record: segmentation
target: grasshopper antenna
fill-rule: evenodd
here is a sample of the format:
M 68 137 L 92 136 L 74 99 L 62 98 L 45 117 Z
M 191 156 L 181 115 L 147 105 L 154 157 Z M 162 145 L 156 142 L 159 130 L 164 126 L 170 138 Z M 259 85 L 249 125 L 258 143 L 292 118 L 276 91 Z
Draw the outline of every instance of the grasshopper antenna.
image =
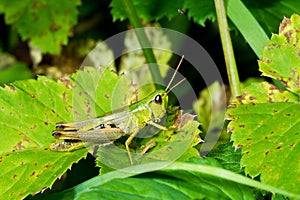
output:
M 177 67 L 173 75 L 172 76 L 171 81 L 170 79 L 169 83 L 166 88 L 165 91 L 168 91 L 171 84 L 180 66 L 184 58 L 184 55 L 182 55 L 181 59 L 178 65 L 177 66 Z M 183 80 L 178 83 L 180 83 L 184 80 L 186 79 L 183 79 Z M 178 84 L 177 82 L 176 87 Z M 174 88 L 173 86 L 172 89 Z
M 184 78 L 178 82 L 165 93 L 167 94 L 180 84 L 186 80 L 186 78 Z

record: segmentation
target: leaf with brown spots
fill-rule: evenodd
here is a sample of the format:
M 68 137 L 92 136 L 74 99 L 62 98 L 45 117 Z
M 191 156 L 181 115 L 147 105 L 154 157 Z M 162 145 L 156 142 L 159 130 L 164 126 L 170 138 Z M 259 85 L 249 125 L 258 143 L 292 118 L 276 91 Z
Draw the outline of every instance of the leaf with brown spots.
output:
M 290 19 L 286 18 L 282 21 L 279 34 L 274 34 L 268 44 L 263 51 L 263 58 L 259 62 L 260 71 L 262 71 L 264 75 L 273 78 L 277 80 L 284 86 L 289 90 L 295 93 L 300 94 L 300 25 L 300 16 L 296 14 L 293 14 Z
M 58 4 L 56 1 L 27 1 L 17 2 L 13 1 L 1 0 L 0 3 L 0 13 L 5 13 L 5 18 L 6 24 L 13 25 L 14 29 L 18 32 L 23 40 L 27 40 L 30 39 L 33 45 L 38 47 L 45 53 L 50 53 L 54 54 L 60 52 L 61 46 L 66 44 L 69 36 L 71 28 L 77 23 L 77 17 L 78 13 L 77 8 L 80 4 L 80 0 L 70 1 L 63 1 Z
M 75 163 L 87 156 L 87 151 L 85 148 L 72 152 L 53 152 L 49 150 L 49 146 L 56 140 L 50 133 L 55 129 L 56 122 L 72 122 L 77 118 L 86 119 L 100 115 L 115 107 L 123 105 L 129 104 L 130 98 L 124 98 L 124 94 L 132 89 L 131 85 L 131 81 L 124 76 L 119 77 L 114 73 L 108 70 L 100 71 L 94 68 L 86 68 L 85 71 L 81 70 L 70 78 L 64 78 L 63 80 L 56 82 L 46 77 L 41 76 L 36 80 L 29 80 L 19 81 L 0 89 L 0 106 L 1 112 L 0 119 L 1 123 L 0 144 L 0 175 L 2 180 L 0 184 L 0 199 L 21 199 L 51 186 L 55 181 L 60 176 Z M 118 99 L 114 103 L 111 99 L 120 95 Z M 104 96 L 109 93 L 110 99 Z
M 300 188 L 298 183 L 300 182 L 300 140 L 299 136 L 300 130 L 300 103 L 299 105 L 300 87 L 300 16 L 294 15 L 289 19 L 284 19 L 281 25 L 279 35 L 274 35 L 263 52 L 263 57 L 259 62 L 259 66 L 264 75 L 271 77 L 281 82 L 286 89 L 279 88 L 272 84 L 266 82 L 258 83 L 254 83 L 243 89 L 242 94 L 235 99 L 231 104 L 227 112 L 227 119 L 231 120 L 228 126 L 228 132 L 232 132 L 231 140 L 236 148 L 242 148 L 242 153 L 241 166 L 245 168 L 245 172 L 253 177 L 260 176 L 261 181 L 276 187 L 292 192 L 296 194 L 300 194 Z
M 228 126 L 228 128 L 232 133 L 232 139 L 235 147 L 242 147 L 242 151 L 243 155 L 241 161 L 241 167 L 245 167 L 245 172 L 253 177 L 260 175 L 260 178 L 263 182 L 288 191 L 300 194 L 300 189 L 297 184 L 300 180 L 300 160 L 298 155 L 300 154 L 300 140 L 299 136 L 300 130 L 300 104 L 296 103 L 279 102 L 275 103 L 262 103 L 237 105 L 236 108 L 228 110 L 227 115 L 231 121 Z

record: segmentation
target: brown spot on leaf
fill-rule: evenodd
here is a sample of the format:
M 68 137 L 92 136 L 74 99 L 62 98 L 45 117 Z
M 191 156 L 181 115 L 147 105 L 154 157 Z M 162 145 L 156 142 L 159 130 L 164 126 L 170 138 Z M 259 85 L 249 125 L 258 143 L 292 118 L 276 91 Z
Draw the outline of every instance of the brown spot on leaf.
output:
M 245 125 L 244 124 L 240 124 L 239 127 L 241 128 L 245 128 Z
M 30 127 L 30 129 L 34 129 L 38 126 L 34 125 Z
M 67 99 L 66 94 L 67 96 L 66 92 L 63 92 L 62 97 L 63 101 L 65 101 L 66 103 Z
M 270 138 L 267 136 L 265 136 L 264 139 L 268 140 Z
M 23 160 L 21 163 L 20 161 L 20 166 L 23 166 L 24 164 Z
M 288 114 L 286 114 L 284 115 L 288 117 L 292 115 L 290 113 L 286 113 Z
M 48 163 L 48 164 L 44 166 L 44 168 L 48 168 L 52 166 L 52 164 Z
M 23 140 L 29 143 L 30 143 L 30 139 L 28 137 L 24 137 Z
M 36 162 L 34 162 L 34 166 L 37 166 L 38 163 Z
M 104 94 L 105 98 L 109 99 L 110 98 L 109 94 L 105 94 L 105 96 Z
M 284 35 L 286 38 L 289 44 L 291 42 L 292 34 L 292 30 L 285 32 Z
M 61 26 L 60 26 L 56 24 L 52 23 L 50 26 L 50 30 L 53 32 L 56 32 L 61 29 Z
M 282 33 L 286 27 L 287 25 L 291 24 L 291 20 L 288 18 L 284 17 L 284 18 L 280 24 L 279 29 L 279 33 Z
M 36 98 L 35 94 L 31 93 L 29 94 L 31 98 Z
M 30 176 L 34 176 L 35 175 L 35 171 L 33 171 L 30 175 Z
M 17 174 L 14 174 L 13 177 L 15 180 L 17 176 Z
M 277 148 L 276 146 L 276 149 L 281 149 L 282 147 L 280 144 Z
M 16 91 L 16 88 L 12 86 L 7 86 L 8 89 L 12 91 Z
M 45 121 L 44 123 L 47 127 L 49 124 L 49 122 Z
M 247 138 L 246 140 L 248 141 L 254 139 L 252 138 Z
M 13 152 L 19 150 L 24 149 L 22 148 L 26 148 L 25 147 L 21 141 L 17 143 L 13 148 Z
M 249 99 L 251 100 L 253 100 L 258 99 L 254 96 L 250 96 Z
M 68 106 L 66 107 L 65 108 L 66 112 L 70 112 L 70 111 L 72 108 L 72 106 Z
M 295 145 L 296 144 L 292 143 L 288 146 L 294 147 Z
M 265 152 L 266 157 L 269 153 L 269 151 L 267 149 Z
M 236 98 L 240 104 L 244 104 L 242 102 L 243 99 L 244 101 L 244 99 L 246 95 L 247 94 L 243 94 L 236 97 Z
M 0 158 L 0 164 L 2 161 L 2 155 Z
M 276 113 L 279 111 L 275 109 L 274 108 L 273 112 Z

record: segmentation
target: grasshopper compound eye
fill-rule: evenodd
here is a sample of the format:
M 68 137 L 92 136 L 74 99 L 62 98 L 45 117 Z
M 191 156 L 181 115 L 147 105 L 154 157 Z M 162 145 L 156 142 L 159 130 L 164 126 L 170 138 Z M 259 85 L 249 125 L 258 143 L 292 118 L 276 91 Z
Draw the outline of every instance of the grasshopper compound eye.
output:
M 156 95 L 154 99 L 155 103 L 161 105 L 162 103 L 162 99 L 161 95 Z

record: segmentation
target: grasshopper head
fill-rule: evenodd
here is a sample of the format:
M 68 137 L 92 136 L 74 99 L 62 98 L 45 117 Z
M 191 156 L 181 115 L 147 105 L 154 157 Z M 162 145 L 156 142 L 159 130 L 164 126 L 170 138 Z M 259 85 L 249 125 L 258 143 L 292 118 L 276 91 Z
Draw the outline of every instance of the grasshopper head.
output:
M 165 115 L 168 103 L 168 97 L 167 93 L 163 90 L 158 90 L 151 95 L 151 99 L 149 99 L 149 105 L 152 111 L 153 117 L 156 119 L 160 119 Z

